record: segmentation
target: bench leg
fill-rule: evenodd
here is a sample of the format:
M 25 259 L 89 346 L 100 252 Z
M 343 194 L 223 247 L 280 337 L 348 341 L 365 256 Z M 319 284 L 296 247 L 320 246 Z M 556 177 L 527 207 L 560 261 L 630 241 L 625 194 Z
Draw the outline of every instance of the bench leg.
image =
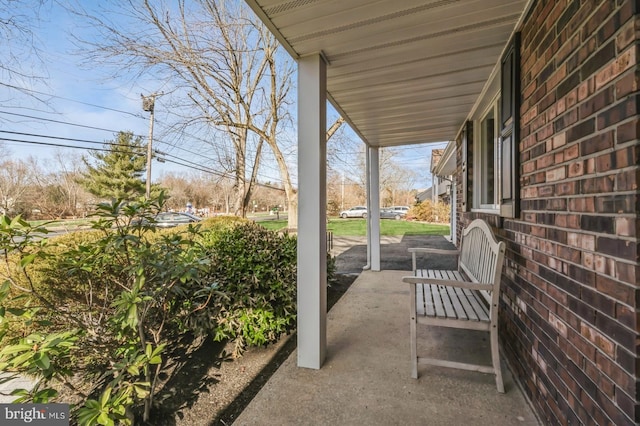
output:
M 417 309 L 416 305 L 417 297 L 417 284 L 409 284 L 410 294 L 410 336 L 411 358 L 411 378 L 418 379 L 418 373 L 417 369 L 418 365 L 417 352 Z
M 505 392 L 504 387 L 501 368 L 498 340 L 498 328 L 495 323 L 491 328 L 490 336 L 492 357 L 492 362 L 496 378 L 496 384 L 498 392 L 503 393 Z
M 415 314 L 413 314 L 410 321 L 410 334 L 411 334 L 410 338 L 411 342 L 410 341 L 411 349 L 411 377 L 417 380 L 418 374 L 417 367 L 418 369 L 417 348 L 417 327 Z

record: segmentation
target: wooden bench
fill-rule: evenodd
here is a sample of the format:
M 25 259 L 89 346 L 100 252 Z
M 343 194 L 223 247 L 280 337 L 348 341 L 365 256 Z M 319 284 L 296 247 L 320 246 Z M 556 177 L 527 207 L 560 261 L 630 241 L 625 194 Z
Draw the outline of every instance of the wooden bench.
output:
M 501 273 L 505 250 L 505 242 L 498 243 L 491 229 L 484 221 L 476 219 L 463 231 L 460 250 L 447 250 L 423 248 L 411 248 L 414 276 L 403 277 L 403 281 L 410 284 L 411 309 L 410 322 L 412 369 L 411 377 L 418 378 L 418 363 L 495 374 L 498 392 L 504 392 L 498 345 L 498 313 Z M 489 332 L 492 357 L 492 366 L 464 363 L 418 356 L 416 336 L 417 324 L 485 331 Z M 417 269 L 417 254 L 452 254 L 458 256 L 458 266 L 456 270 L 443 270 Z

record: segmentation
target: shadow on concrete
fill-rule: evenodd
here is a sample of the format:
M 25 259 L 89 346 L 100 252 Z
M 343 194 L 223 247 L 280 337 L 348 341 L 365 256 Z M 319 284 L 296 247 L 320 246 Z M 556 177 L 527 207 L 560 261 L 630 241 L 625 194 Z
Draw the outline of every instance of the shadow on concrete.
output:
M 402 237 L 382 237 L 381 242 L 381 270 L 399 270 L 410 271 L 412 267 L 411 256 L 407 249 L 411 247 L 425 247 L 441 249 L 455 249 L 454 245 L 443 236 L 423 235 L 406 235 Z M 343 238 L 335 237 L 334 246 L 336 265 L 336 273 L 341 274 L 360 274 L 367 263 L 367 254 L 366 239 L 362 237 L 351 237 Z M 429 256 L 423 255 L 418 257 L 418 268 L 447 269 L 456 268 L 456 259 L 450 256 L 436 255 Z

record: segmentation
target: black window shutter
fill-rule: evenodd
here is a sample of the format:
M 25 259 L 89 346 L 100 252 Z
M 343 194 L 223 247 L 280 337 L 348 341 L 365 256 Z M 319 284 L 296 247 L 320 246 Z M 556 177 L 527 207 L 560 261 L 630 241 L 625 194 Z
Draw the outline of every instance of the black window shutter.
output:
M 462 160 L 461 164 L 462 172 L 462 212 L 469 212 L 473 206 L 473 187 L 472 183 L 473 169 L 473 122 L 468 120 L 462 133 L 461 143 L 462 155 Z
M 501 111 L 500 115 L 501 155 L 500 171 L 501 175 L 500 184 L 500 216 L 510 218 L 519 217 L 519 153 L 520 103 L 520 34 L 516 32 L 507 50 L 501 60 Z

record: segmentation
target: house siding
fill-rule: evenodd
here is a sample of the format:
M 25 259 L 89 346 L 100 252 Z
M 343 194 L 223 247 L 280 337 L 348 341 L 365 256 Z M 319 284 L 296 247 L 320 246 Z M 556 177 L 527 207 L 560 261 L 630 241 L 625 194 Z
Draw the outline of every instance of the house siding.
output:
M 640 422 L 638 371 L 640 364 L 638 354 L 639 253 L 640 171 L 640 103 L 638 66 L 640 23 L 637 14 L 639 2 L 628 0 L 538 0 L 528 13 L 521 29 L 520 208 L 520 217 L 508 220 L 492 214 L 458 211 L 459 229 L 477 217 L 487 220 L 507 246 L 502 291 L 501 342 L 507 359 L 543 421 L 548 424 L 634 424 Z M 462 140 L 458 140 L 458 165 L 462 160 Z

